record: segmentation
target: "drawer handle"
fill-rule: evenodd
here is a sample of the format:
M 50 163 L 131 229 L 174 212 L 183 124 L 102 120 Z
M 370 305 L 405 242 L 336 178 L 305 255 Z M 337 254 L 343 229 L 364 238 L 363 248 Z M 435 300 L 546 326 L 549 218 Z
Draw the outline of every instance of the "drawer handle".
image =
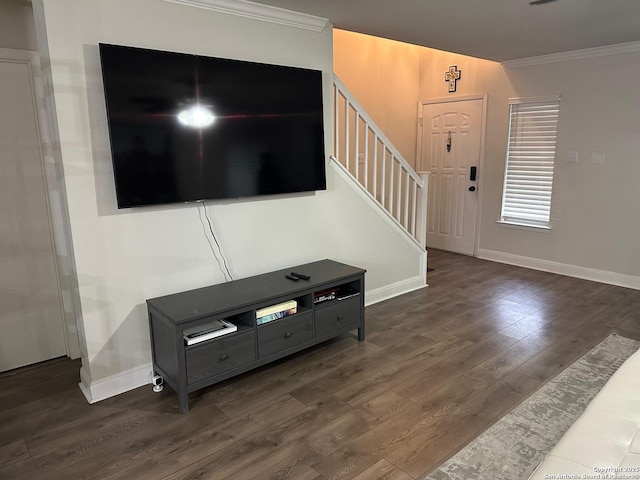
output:
M 284 336 L 284 339 L 287 339 L 291 337 L 292 335 L 292 333 L 290 332 L 286 332 Z
M 222 354 L 219 358 L 220 363 L 221 362 L 225 361 L 230 357 L 226 354 Z
M 343 318 L 343 314 L 342 316 L 341 314 L 337 316 L 337 321 L 340 322 Z

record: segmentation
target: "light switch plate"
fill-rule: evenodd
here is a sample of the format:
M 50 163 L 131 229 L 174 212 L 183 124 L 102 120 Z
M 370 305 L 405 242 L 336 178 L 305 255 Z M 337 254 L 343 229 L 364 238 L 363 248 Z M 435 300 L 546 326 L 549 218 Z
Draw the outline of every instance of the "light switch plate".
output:
M 579 153 L 576 151 L 569 151 L 568 153 L 567 151 L 566 162 L 567 163 L 571 163 L 576 164 L 578 163 L 578 159 Z
M 604 164 L 605 162 L 605 153 L 603 152 L 591 152 L 591 163 L 594 164 Z

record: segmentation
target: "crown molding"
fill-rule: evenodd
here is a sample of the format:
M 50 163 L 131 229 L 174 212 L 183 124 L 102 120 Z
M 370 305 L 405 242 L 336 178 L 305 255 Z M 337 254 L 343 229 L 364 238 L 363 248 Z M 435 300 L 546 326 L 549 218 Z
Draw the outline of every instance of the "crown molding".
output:
M 166 2 L 210 10 L 222 13 L 234 15 L 309 30 L 317 32 L 322 32 L 330 23 L 328 19 L 271 6 L 260 4 L 245 0 L 162 0 Z
M 611 55 L 619 54 L 640 52 L 640 41 L 633 42 L 576 50 L 546 55 L 525 58 L 506 61 L 502 62 L 503 66 L 508 69 L 512 69 L 554 63 L 592 58 Z

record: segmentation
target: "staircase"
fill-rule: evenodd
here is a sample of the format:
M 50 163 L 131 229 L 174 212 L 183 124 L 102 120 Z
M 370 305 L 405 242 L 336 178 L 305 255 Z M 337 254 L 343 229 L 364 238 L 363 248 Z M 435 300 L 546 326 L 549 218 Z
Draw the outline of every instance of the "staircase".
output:
M 424 250 L 426 242 L 426 221 L 428 186 L 428 174 L 418 174 L 402 156 L 335 74 L 333 85 L 334 117 L 334 153 L 332 158 L 366 193 L 385 214 L 404 231 L 409 239 Z

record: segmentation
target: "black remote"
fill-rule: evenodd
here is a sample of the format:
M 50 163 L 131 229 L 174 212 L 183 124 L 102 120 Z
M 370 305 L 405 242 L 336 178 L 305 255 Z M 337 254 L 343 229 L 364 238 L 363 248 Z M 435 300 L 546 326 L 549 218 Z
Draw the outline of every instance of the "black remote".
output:
M 308 280 L 311 278 L 310 276 L 295 272 L 291 272 L 291 275 L 300 279 L 307 280 Z
M 295 281 L 299 281 L 299 278 L 295 276 L 290 274 L 287 274 L 284 276 L 288 279 Z

